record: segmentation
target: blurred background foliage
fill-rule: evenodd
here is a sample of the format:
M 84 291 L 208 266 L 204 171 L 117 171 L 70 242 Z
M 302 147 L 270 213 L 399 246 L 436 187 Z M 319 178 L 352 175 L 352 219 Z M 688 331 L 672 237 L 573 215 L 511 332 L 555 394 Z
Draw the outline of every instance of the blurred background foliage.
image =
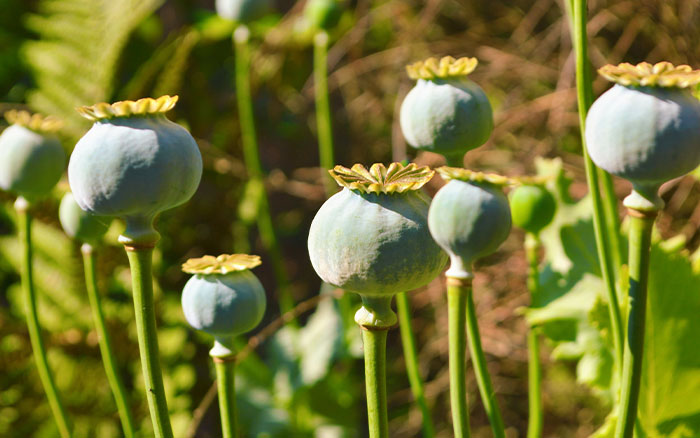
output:
M 545 437 L 586 437 L 606 424 L 612 382 L 604 307 L 599 297 L 590 220 L 585 195 L 574 87 L 574 66 L 564 0 L 352 0 L 331 36 L 329 79 L 337 163 L 346 165 L 412 158 L 421 164 L 442 165 L 439 156 L 408 151 L 395 118 L 400 102 L 412 85 L 402 67 L 431 55 L 477 56 L 481 64 L 472 76 L 487 92 L 495 111 L 496 127 L 489 144 L 468 154 L 465 166 L 513 175 L 551 171 L 559 175 L 560 212 L 545 241 L 547 260 L 542 277 L 549 295 L 526 314 L 531 323 L 545 325 L 550 342 L 543 352 Z M 199 191 L 188 204 L 163 214 L 157 226 L 162 236 L 155 262 L 161 352 L 172 419 L 177 437 L 214 437 L 220 435 L 207 338 L 187 329 L 178 300 L 186 278 L 179 265 L 190 257 L 239 251 L 258 253 L 267 259 L 243 194 L 247 174 L 242 159 L 233 77 L 232 24 L 215 16 L 212 0 L 0 0 L 0 112 L 19 107 L 60 116 L 68 122 L 61 135 L 68 152 L 89 125 L 74 112 L 75 106 L 165 94 L 181 95 L 171 118 L 189 128 L 201 147 L 205 171 Z M 276 0 L 276 12 L 253 26 L 252 86 L 261 152 L 275 225 L 291 279 L 300 325 L 284 324 L 276 304 L 276 280 L 268 262 L 255 271 L 267 288 L 270 305 L 258 332 L 240 341 L 241 357 L 238 372 L 239 407 L 246 437 L 365 437 L 365 406 L 359 330 L 352 324 L 352 312 L 341 312 L 333 298 L 339 291 L 323 290 L 308 261 L 305 239 L 311 219 L 325 198 L 318 161 L 313 101 L 312 52 L 309 35 L 297 31 L 302 2 Z M 78 246 L 62 234 L 57 220 L 58 200 L 68 186 L 64 179 L 51 198 L 36 206 L 35 239 L 40 315 L 52 365 L 78 437 L 117 437 L 121 432 L 102 366 L 82 280 Z M 525 436 L 527 414 L 526 320 L 518 310 L 529 304 L 521 232 L 515 231 L 500 251 L 482 262 L 475 281 L 484 345 L 510 436 Z M 665 60 L 700 67 L 700 0 L 591 0 L 589 4 L 592 64 Z M 11 196 L 0 193 L 0 437 L 54 437 L 57 433 L 33 363 L 19 295 L 18 258 Z M 115 223 L 98 254 L 103 304 L 137 421 L 145 432 L 151 428 L 142 387 L 126 257 L 115 241 L 122 227 Z M 685 177 L 662 188 L 667 207 L 658 223 L 662 237 L 679 236 L 654 250 L 664 266 L 653 282 L 674 274 L 676 288 L 686 290 L 683 322 L 697 306 L 698 256 L 687 257 L 700 241 L 699 187 L 694 177 Z M 439 437 L 451 436 L 448 390 L 446 305 L 440 279 L 411 296 L 421 369 Z M 391 429 L 396 437 L 420 437 L 420 416 L 408 388 L 398 331 L 390 332 L 388 378 Z M 649 436 L 697 437 L 700 407 L 685 403 L 682 391 L 676 403 L 684 404 L 683 414 L 649 413 Z M 469 380 L 473 436 L 490 437 L 487 419 L 477 399 L 475 381 Z M 668 372 L 650 393 L 660 404 L 675 375 Z M 691 368 L 700 363 L 695 356 L 682 359 Z M 609 86 L 597 78 L 596 95 Z M 536 157 L 561 157 L 561 161 L 537 161 Z M 433 194 L 440 183 L 437 179 L 426 188 Z M 620 197 L 630 189 L 619 182 Z

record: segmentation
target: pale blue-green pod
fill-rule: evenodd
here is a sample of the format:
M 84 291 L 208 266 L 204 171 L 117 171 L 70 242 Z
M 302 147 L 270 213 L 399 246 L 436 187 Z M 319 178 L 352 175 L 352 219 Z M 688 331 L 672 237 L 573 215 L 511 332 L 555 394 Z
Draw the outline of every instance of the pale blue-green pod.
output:
M 610 80 L 621 81 L 629 85 L 616 84 L 596 100 L 589 111 L 586 122 L 586 141 L 589 154 L 594 163 L 608 172 L 631 181 L 636 193 L 629 201 L 643 209 L 657 209 L 663 204 L 657 194 L 659 186 L 665 182 L 688 173 L 700 164 L 700 101 L 694 98 L 688 89 L 680 87 L 673 66 L 665 62 L 653 66 L 643 63 L 636 67 L 631 66 L 620 72 L 620 67 L 606 66 L 600 70 Z M 668 68 L 672 70 L 654 73 L 653 69 Z M 642 200 L 639 196 L 646 200 L 646 207 L 638 202 Z
M 461 279 L 473 278 L 472 268 L 474 261 L 495 252 L 508 236 L 511 228 L 511 215 L 508 200 L 499 185 L 480 178 L 478 174 L 470 174 L 465 170 L 463 174 L 466 180 L 457 179 L 460 175 L 451 174 L 449 182 L 438 191 L 431 204 L 428 217 L 429 228 L 433 238 L 450 256 L 451 266 L 446 272 L 446 276 Z M 444 167 L 438 170 L 444 175 Z M 472 175 L 476 176 L 475 180 L 469 180 Z
M 82 209 L 76 202 L 72 194 L 68 192 L 62 198 L 59 208 L 59 219 L 63 229 L 68 236 L 80 242 L 89 244 L 94 246 L 100 241 L 109 228 L 112 218 L 101 216 L 96 216 Z
M 216 0 L 216 10 L 218 15 L 222 17 L 238 23 L 246 24 L 256 20 L 267 14 L 272 8 L 272 4 L 270 0 Z
M 12 124 L 0 134 L 0 188 L 32 201 L 47 196 L 59 180 L 65 168 L 66 155 L 59 141 L 52 133 L 61 126 L 55 119 L 45 118 L 22 111 L 7 112 L 6 117 Z
M 158 238 L 152 227 L 153 218 L 159 213 L 182 204 L 191 198 L 199 184 L 202 172 L 202 160 L 197 144 L 186 129 L 168 120 L 163 113 L 173 107 L 177 99 L 164 96 L 158 100 L 142 99 L 136 102 L 119 102 L 113 105 L 99 104 L 92 107 L 83 108 L 83 113 L 95 121 L 94 125 L 78 142 L 71 157 L 68 168 L 69 182 L 76 201 L 81 208 L 96 215 L 121 217 L 126 220 L 127 227 L 122 240 L 127 243 Z
M 493 113 L 488 98 L 480 86 L 466 77 L 476 66 L 476 58 L 455 60 L 449 57 L 438 62 L 435 58 L 408 67 L 409 75 L 418 81 L 403 101 L 400 111 L 400 126 L 408 144 L 415 148 L 438 153 L 452 160 L 461 160 L 465 153 L 484 144 L 489 138 L 493 129 Z
M 427 214 L 429 206 L 429 197 L 417 189 L 432 177 L 432 171 L 424 170 L 424 174 L 430 173 L 426 181 L 417 183 L 414 189 L 405 189 L 401 192 L 397 191 L 399 184 L 388 180 L 372 184 L 365 181 L 345 184 L 349 180 L 343 180 L 343 172 L 363 171 L 369 173 L 360 165 L 355 165 L 351 170 L 336 165 L 333 176 L 345 186 L 343 190 L 329 198 L 318 211 L 311 224 L 308 240 L 309 255 L 314 269 L 322 280 L 337 287 L 360 294 L 364 298 L 377 298 L 386 303 L 397 293 L 410 291 L 425 285 L 440 274 L 446 262 L 447 257 L 431 238 L 427 225 Z M 383 165 L 376 164 L 371 168 L 375 176 L 381 174 L 380 167 L 386 170 Z M 384 174 L 390 174 L 401 165 L 394 162 Z M 401 171 L 421 170 L 411 164 Z
M 183 267 L 183 271 L 195 274 L 185 285 L 181 299 L 183 311 L 187 322 L 194 328 L 212 335 L 217 340 L 210 354 L 215 357 L 231 356 L 231 342 L 234 337 L 253 330 L 262 320 L 266 306 L 265 290 L 258 279 L 249 269 L 260 264 L 260 257 L 241 254 L 214 256 L 208 256 L 198 259 L 190 259 Z

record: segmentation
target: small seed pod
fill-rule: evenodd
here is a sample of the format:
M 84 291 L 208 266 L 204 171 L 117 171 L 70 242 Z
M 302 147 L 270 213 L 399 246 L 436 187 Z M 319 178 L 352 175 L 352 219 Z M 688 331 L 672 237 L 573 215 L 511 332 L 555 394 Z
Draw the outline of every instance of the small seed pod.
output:
M 181 299 L 185 318 L 192 327 L 214 336 L 216 343 L 210 354 L 214 357 L 224 357 L 233 355 L 231 342 L 234 337 L 254 329 L 261 322 L 266 306 L 266 300 L 264 288 L 257 277 L 249 270 L 261 264 L 260 257 L 242 254 L 224 255 L 216 257 L 210 256 L 189 260 L 182 266 L 183 272 L 195 274 L 186 284 Z
M 617 84 L 596 100 L 589 111 L 586 122 L 586 140 L 588 151 L 595 164 L 609 172 L 632 182 L 635 192 L 624 204 L 642 210 L 655 210 L 664 205 L 656 193 L 663 182 L 683 175 L 700 165 L 700 102 L 694 98 L 688 88 L 700 82 L 700 72 L 684 65 L 676 67 L 666 61 L 658 64 L 641 63 L 635 66 L 625 63 L 616 66 L 608 65 L 601 68 L 598 73 Z
M 102 103 L 78 109 L 84 117 L 94 121 L 94 125 L 78 142 L 71 157 L 68 168 L 69 182 L 76 201 L 81 208 L 96 215 L 121 217 L 125 219 L 127 227 L 120 241 L 126 244 L 154 241 L 158 236 L 152 226 L 153 219 L 160 212 L 177 206 L 189 200 L 198 187 L 202 172 L 202 159 L 196 142 L 187 130 L 167 119 L 164 113 L 174 107 L 178 97 L 164 96 L 156 100 L 149 98 L 112 104 Z
M 337 0 L 307 0 L 304 10 L 304 18 L 311 29 L 318 30 L 328 30 L 336 26 L 342 14 L 343 9 L 340 2 Z
M 451 57 L 445 57 L 439 61 L 435 58 L 413 64 L 407 67 L 409 77 L 417 80 L 417 84 L 408 94 L 402 104 L 400 112 L 400 123 L 402 131 L 408 143 L 415 148 L 438 153 L 452 160 L 461 160 L 466 152 L 484 144 L 488 139 L 493 129 L 493 120 L 492 109 L 484 90 L 466 77 L 476 68 L 478 62 L 476 58 L 461 58 L 457 60 Z
M 556 202 L 553 195 L 541 184 L 524 184 L 512 191 L 510 195 L 510 206 L 513 224 L 527 232 L 537 236 L 543 228 L 550 224 L 554 216 L 556 209 Z
M 216 0 L 216 10 L 218 15 L 222 17 L 233 21 L 237 23 L 245 24 L 256 20 L 267 14 L 271 9 L 271 0 Z
M 321 279 L 337 287 L 360 294 L 365 305 L 356 316 L 356 321 L 363 326 L 388 327 L 396 323 L 396 316 L 389 307 L 391 299 L 396 293 L 409 291 L 427 284 L 440 273 L 446 262 L 446 256 L 431 238 L 427 226 L 429 198 L 419 189 L 432 178 L 434 172 L 426 167 L 418 168 L 414 163 L 404 167 L 399 163 L 393 163 L 387 168 L 378 162 L 368 170 L 358 163 L 350 169 L 337 165 L 330 173 L 343 189 L 325 202 L 314 218 L 309 233 L 308 246 L 311 263 Z
M 508 236 L 511 228 L 511 215 L 508 201 L 502 190 L 502 186 L 511 183 L 510 179 L 496 175 L 479 173 L 457 168 L 443 167 L 436 170 L 449 182 L 435 195 L 430 207 L 428 219 L 431 234 L 435 240 L 450 256 L 451 264 L 445 276 L 461 279 L 472 278 L 472 265 L 474 261 L 492 253 L 503 243 Z
M 112 220 L 111 218 L 93 215 L 85 211 L 76 203 L 72 193 L 68 192 L 64 196 L 61 201 L 59 209 L 59 219 L 63 229 L 68 236 L 81 242 L 94 245 L 99 242 L 108 229 Z
M 0 134 L 0 188 L 26 198 L 30 201 L 47 196 L 59 180 L 64 170 L 66 161 L 66 155 L 58 139 L 52 134 L 62 126 L 58 119 L 51 117 L 44 117 L 37 114 L 31 115 L 25 111 L 13 111 L 6 112 L 5 117 L 11 125 Z

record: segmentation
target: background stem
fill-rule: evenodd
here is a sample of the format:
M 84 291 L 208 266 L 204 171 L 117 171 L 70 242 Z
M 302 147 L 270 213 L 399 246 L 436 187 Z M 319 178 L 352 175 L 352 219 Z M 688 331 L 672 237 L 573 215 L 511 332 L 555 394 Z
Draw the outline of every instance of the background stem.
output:
M 362 332 L 364 352 L 366 392 L 368 414 L 369 438 L 389 438 L 387 398 L 386 389 L 386 344 L 388 329 L 383 328 L 377 329 L 368 329 L 363 327 Z
M 642 371 L 647 293 L 651 236 L 655 216 L 639 215 L 630 213 L 629 246 L 629 307 L 627 343 L 625 345 L 619 416 L 615 434 L 615 438 L 632 438 L 636 421 Z
M 151 269 L 153 248 L 143 247 L 133 248 L 127 247 L 127 254 L 131 268 L 137 335 L 148 403 L 154 430 L 155 438 L 172 438 L 173 434 L 168 413 L 167 401 L 165 396 L 160 362 L 153 294 L 153 289 Z
M 407 293 L 398 293 L 396 297 L 397 311 L 407 373 L 412 393 L 422 415 L 422 424 L 423 438 L 432 438 L 435 434 L 430 412 L 424 392 L 424 385 L 420 373 L 415 339 L 411 324 L 411 319 L 410 302 Z
M 238 438 L 236 405 L 235 394 L 235 361 L 231 360 L 222 361 L 214 359 L 217 380 L 219 404 L 223 438 Z
M 593 206 L 593 221 L 598 257 L 600 264 L 601 274 L 606 287 L 616 361 L 618 365 L 622 363 L 623 341 L 623 336 L 620 308 L 616 290 L 614 272 L 611 257 L 614 248 L 611 243 L 611 235 L 619 233 L 619 226 L 614 225 L 617 221 L 611 218 L 606 221 L 605 216 L 605 211 L 616 212 L 616 206 L 603 207 L 603 201 L 600 193 L 599 174 L 603 175 L 604 180 L 610 178 L 609 174 L 598 170 L 589 156 L 585 142 L 585 120 L 593 99 L 592 84 L 587 53 L 587 34 L 586 30 L 587 16 L 587 9 L 586 0 L 572 0 L 573 24 L 574 22 L 573 38 L 576 55 L 576 75 L 578 106 L 583 155 L 586 175 Z M 613 204 L 617 198 L 613 194 L 607 193 L 612 190 L 612 183 L 607 181 L 603 185 L 606 189 L 606 200 Z
M 114 397 L 125 437 L 132 438 L 135 434 L 134 422 L 129 407 L 125 390 L 119 374 L 117 365 L 111 344 L 111 339 L 106 326 L 97 285 L 96 264 L 96 255 L 91 245 L 85 244 L 80 248 L 83 255 L 86 288 L 93 315 L 100 351 L 108 382 Z
M 454 434 L 455 438 L 470 438 L 469 412 L 468 408 L 466 382 L 466 352 L 467 348 L 466 329 L 466 298 L 467 288 L 454 284 L 450 284 L 448 278 L 448 322 L 449 356 L 450 396 Z
M 540 438 L 542 435 L 543 419 L 541 385 L 541 366 L 539 356 L 539 331 L 537 327 L 530 327 L 527 337 L 528 345 L 528 385 L 529 413 L 527 438 Z M 539 291 L 539 263 L 538 259 L 539 239 L 533 233 L 528 233 L 526 237 L 525 246 L 526 255 L 528 262 L 528 288 L 533 299 Z
M 264 176 L 259 154 L 250 85 L 250 74 L 249 31 L 245 25 L 239 25 L 234 32 L 235 68 L 235 75 L 236 91 L 244 159 L 250 181 L 256 180 L 260 184 L 259 197 L 256 201 L 257 209 L 257 224 L 261 240 L 269 255 L 276 279 L 281 313 L 290 312 L 295 306 L 290 292 L 289 281 L 271 215 L 267 193 L 264 184 Z
M 475 305 L 473 299 L 473 292 L 471 286 L 460 286 L 466 295 L 466 301 L 467 313 L 466 317 L 468 342 L 474 369 L 483 404 L 492 427 L 495 438 L 505 438 L 505 429 L 501 414 L 487 367 L 485 356 L 482 348 L 476 313 Z
M 36 301 L 36 295 L 33 278 L 31 232 L 31 217 L 27 211 L 28 203 L 24 198 L 18 198 L 15 206 L 18 216 L 18 230 L 20 243 L 22 247 L 22 271 L 21 279 L 27 322 L 27 326 L 33 353 L 36 362 L 37 370 L 57 426 L 61 438 L 68 438 L 72 436 L 71 427 L 60 397 L 52 374 L 49 365 L 38 317 Z
M 324 31 L 319 31 L 314 38 L 314 84 L 316 111 L 317 130 L 320 162 L 324 186 L 328 197 L 337 191 L 338 187 L 326 170 L 334 168 L 334 152 L 327 77 L 327 62 L 328 34 Z

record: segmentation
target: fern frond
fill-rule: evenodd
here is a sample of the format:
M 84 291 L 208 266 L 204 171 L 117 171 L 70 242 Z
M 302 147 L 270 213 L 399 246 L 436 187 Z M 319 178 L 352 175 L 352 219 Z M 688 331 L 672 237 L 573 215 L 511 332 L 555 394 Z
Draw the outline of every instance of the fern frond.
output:
M 66 121 L 65 134 L 77 138 L 83 133 L 88 124 L 75 112 L 75 107 L 111 100 L 118 60 L 129 37 L 138 24 L 162 4 L 163 0 L 41 0 L 38 6 L 38 14 L 28 17 L 26 25 L 39 35 L 39 40 L 29 41 L 23 47 L 24 58 L 32 70 L 37 88 L 28 93 L 27 101 L 35 111 L 61 116 Z

